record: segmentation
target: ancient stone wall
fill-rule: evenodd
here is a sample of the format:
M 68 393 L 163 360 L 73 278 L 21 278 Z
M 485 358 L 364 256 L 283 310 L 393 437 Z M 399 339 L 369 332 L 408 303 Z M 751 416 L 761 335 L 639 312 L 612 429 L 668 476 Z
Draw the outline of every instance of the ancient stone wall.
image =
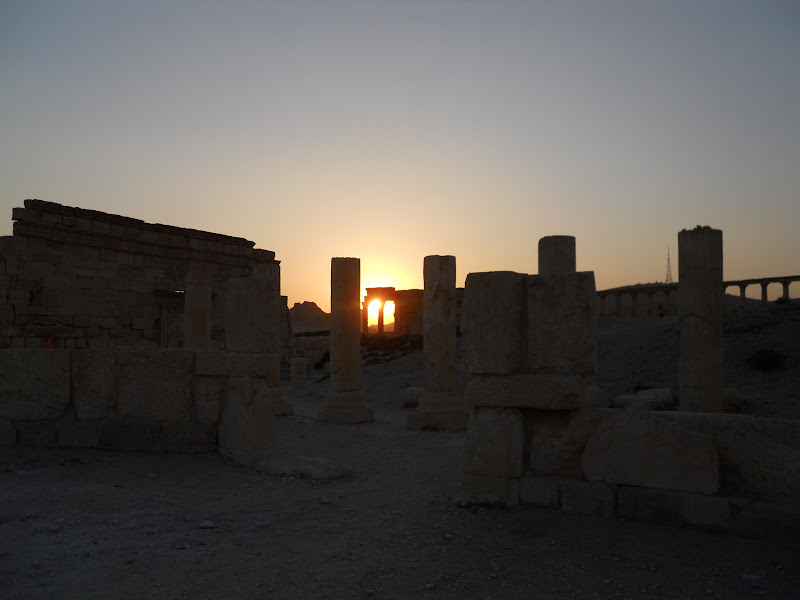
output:
M 24 207 L 13 209 L 14 235 L 0 238 L 0 348 L 36 348 L 40 347 L 86 349 L 132 347 L 147 348 L 181 348 L 184 339 L 183 295 L 189 270 L 200 268 L 210 279 L 212 295 L 211 348 L 224 349 L 225 294 L 228 280 L 235 277 L 250 277 L 257 265 L 277 264 L 274 252 L 254 248 L 254 242 L 230 236 L 145 222 L 141 220 L 37 200 L 26 200 Z
M 0 445 L 35 445 L 177 452 L 205 452 L 216 448 L 242 462 L 251 463 L 273 455 L 271 380 L 279 363 L 268 353 L 168 350 L 100 350 L 0 349 Z

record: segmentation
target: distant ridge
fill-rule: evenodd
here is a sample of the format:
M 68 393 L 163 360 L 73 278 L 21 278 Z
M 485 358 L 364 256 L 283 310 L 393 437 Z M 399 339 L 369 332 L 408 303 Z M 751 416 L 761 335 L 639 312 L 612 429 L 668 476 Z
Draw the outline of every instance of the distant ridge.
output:
M 313 302 L 306 301 L 301 303 L 295 303 L 293 307 L 289 310 L 290 319 L 292 324 L 292 330 L 294 334 L 329 330 L 330 326 L 330 314 L 325 312 L 321 309 Z

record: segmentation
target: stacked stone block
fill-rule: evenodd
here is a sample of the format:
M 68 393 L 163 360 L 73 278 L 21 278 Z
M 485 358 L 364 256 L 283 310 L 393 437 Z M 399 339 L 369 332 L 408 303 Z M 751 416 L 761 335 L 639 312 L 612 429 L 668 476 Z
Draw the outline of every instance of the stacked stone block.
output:
M 559 414 L 586 406 L 586 377 L 596 373 L 596 315 L 594 309 L 594 273 L 563 273 L 543 275 L 527 275 L 511 272 L 471 273 L 467 279 L 463 309 L 464 351 L 467 370 L 472 376 L 467 388 L 467 400 L 474 407 L 465 444 L 464 465 L 464 496 L 469 501 L 518 504 L 520 496 L 520 478 L 538 458 L 530 433 L 534 424 L 548 418 L 547 412 Z
M 213 301 L 214 297 L 224 298 L 224 288 L 229 277 L 249 277 L 258 265 L 276 264 L 273 252 L 253 248 L 254 242 L 229 236 L 144 222 L 136 219 L 36 200 L 25 200 L 25 207 L 13 209 L 14 235 L 0 238 L 0 348 L 68 348 L 72 349 L 186 347 L 209 344 L 214 349 L 224 349 L 225 302 Z M 190 289 L 201 295 L 186 299 L 192 310 L 211 311 L 211 331 L 189 331 L 185 341 L 184 291 Z M 208 300 L 207 285 L 211 287 L 211 308 L 207 304 Z
M 168 350 L 144 351 L 19 349 L 6 349 L 0 351 L 0 440 L 4 445 L 52 445 L 150 451 L 206 452 L 215 448 L 239 461 L 252 464 L 272 455 L 274 451 L 271 405 L 267 383 L 271 375 L 263 366 L 275 364 L 266 353 Z

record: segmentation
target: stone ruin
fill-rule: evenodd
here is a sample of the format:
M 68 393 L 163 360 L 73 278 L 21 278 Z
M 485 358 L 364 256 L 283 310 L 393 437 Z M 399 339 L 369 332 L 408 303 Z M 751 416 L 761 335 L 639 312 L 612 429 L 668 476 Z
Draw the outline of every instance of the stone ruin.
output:
M 285 301 L 280 295 L 280 267 L 273 252 L 254 248 L 254 243 L 240 238 L 144 222 L 140 220 L 36 200 L 26 200 L 24 207 L 13 209 L 14 235 L 0 238 L 0 442 L 141 450 L 202 451 L 214 448 L 249 463 L 273 454 L 272 414 L 288 414 L 293 410 L 280 389 L 281 332 Z
M 466 503 L 523 504 L 580 513 L 679 523 L 756 536 L 800 528 L 800 422 L 722 413 L 722 234 L 715 229 L 700 227 L 679 233 L 680 411 L 652 410 L 642 398 L 630 398 L 626 408 L 611 408 L 609 399 L 592 388 L 590 378 L 597 373 L 597 301 L 593 272 L 576 272 L 574 237 L 553 236 L 540 240 L 538 275 L 509 272 L 472 273 L 467 277 L 461 316 L 465 365 L 470 375 L 465 410 L 454 389 L 456 329 L 455 257 L 426 256 L 423 322 L 425 382 L 418 409 L 407 418 L 409 428 L 467 429 L 463 461 L 463 493 Z M 24 209 L 14 209 L 14 235 L 0 241 L 0 443 L 186 452 L 214 449 L 250 465 L 274 456 L 273 415 L 292 411 L 279 386 L 281 358 L 293 358 L 285 297 L 280 297 L 280 267 L 272 252 L 256 249 L 246 240 L 173 227 L 38 201 L 26 201 Z M 361 390 L 360 260 L 334 257 L 331 264 L 330 391 L 317 420 L 353 423 L 373 421 L 374 415 Z M 290 360 L 292 386 L 305 386 L 306 359 Z
M 577 513 L 671 522 L 754 536 L 800 530 L 800 422 L 722 413 L 722 233 L 707 226 L 679 232 L 680 277 L 680 411 L 655 411 L 639 401 L 623 409 L 610 408 L 607 397 L 592 392 L 587 379 L 597 371 L 597 307 L 593 272 L 575 272 L 574 262 L 550 263 L 551 257 L 569 255 L 563 252 L 540 253 L 539 276 L 507 272 L 471 273 L 467 278 L 464 306 L 464 355 L 471 376 L 466 396 L 473 409 L 464 448 L 464 498 L 471 503 L 525 504 Z

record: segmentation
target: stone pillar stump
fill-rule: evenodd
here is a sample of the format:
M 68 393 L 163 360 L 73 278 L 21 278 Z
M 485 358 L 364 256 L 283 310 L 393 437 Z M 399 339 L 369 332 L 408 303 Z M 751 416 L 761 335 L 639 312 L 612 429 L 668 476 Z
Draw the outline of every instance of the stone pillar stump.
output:
M 361 388 L 361 309 L 360 258 L 333 258 L 331 264 L 331 307 L 330 330 L 330 393 L 316 419 L 322 421 L 353 423 L 374 421 L 374 410 L 365 402 Z
M 572 273 L 576 272 L 576 241 L 574 236 L 557 235 L 543 237 L 539 240 L 538 247 L 538 272 L 540 275 L 551 274 L 559 274 Z

